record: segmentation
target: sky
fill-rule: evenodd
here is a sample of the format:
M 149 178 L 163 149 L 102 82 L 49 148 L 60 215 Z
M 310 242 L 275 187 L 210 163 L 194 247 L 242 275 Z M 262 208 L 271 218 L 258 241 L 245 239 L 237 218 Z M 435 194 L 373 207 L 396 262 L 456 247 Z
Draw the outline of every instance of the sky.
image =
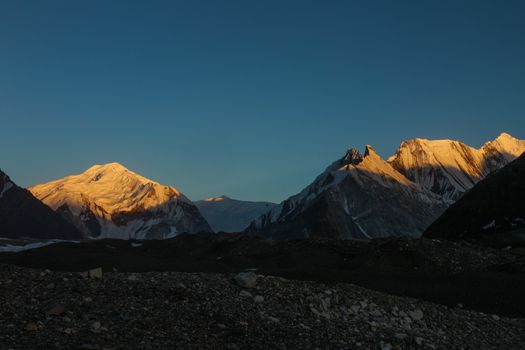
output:
M 344 155 L 347 148 L 371 144 L 384 157 L 391 155 L 403 140 L 418 137 L 434 139 L 457 139 L 477 147 L 504 131 L 525 139 L 525 1 L 420 1 L 335 1 L 319 0 L 211 1 L 1 0 L 0 5 L 0 166 L 18 185 L 27 186 L 82 172 L 94 164 L 117 162 L 146 177 L 177 188 L 193 200 L 225 194 L 238 199 L 280 201 L 304 188 L 331 162 Z

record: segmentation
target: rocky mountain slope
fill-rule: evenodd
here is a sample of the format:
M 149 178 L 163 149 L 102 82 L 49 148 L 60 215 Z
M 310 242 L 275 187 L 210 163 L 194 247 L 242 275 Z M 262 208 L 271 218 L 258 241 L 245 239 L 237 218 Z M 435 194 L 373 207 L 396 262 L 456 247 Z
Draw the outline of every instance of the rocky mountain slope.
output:
M 488 142 L 477 150 L 458 141 L 416 139 L 403 142 L 395 155 L 384 161 L 369 145 L 363 157 L 355 150 L 348 151 L 347 155 L 329 167 L 300 193 L 289 198 L 273 209 L 252 222 L 247 231 L 275 238 L 303 238 L 315 236 L 338 238 L 367 238 L 403 235 L 418 236 L 450 205 L 481 180 L 493 171 L 503 167 L 525 151 L 525 142 L 504 133 L 493 141 Z
M 367 238 L 406 235 L 417 236 L 438 216 L 445 210 L 447 204 L 440 196 L 409 180 L 378 155 L 371 146 L 367 146 L 364 155 L 353 149 L 349 150 L 345 156 L 332 164 L 307 187 L 297 195 L 291 197 L 253 222 L 248 229 L 249 232 L 255 232 L 271 238 L 295 238 L 326 237 L 343 239 L 352 238 Z
M 30 192 L 17 186 L 5 173 L 0 170 L 0 237 L 17 238 L 28 237 L 42 239 L 80 239 L 80 233 L 74 226 L 69 223 L 47 206 L 34 197 Z
M 85 237 L 102 238 L 106 237 L 128 239 L 132 238 L 143 239 L 159 239 L 171 237 L 181 232 L 187 232 L 191 233 L 211 230 L 208 224 L 191 201 L 173 187 L 165 186 L 134 173 L 118 163 L 111 163 L 103 165 L 95 165 L 81 174 L 70 176 L 44 184 L 34 186 L 29 189 L 35 196 L 76 226 L 81 231 Z
M 525 151 L 525 140 L 519 140 L 503 132 L 499 137 L 492 141 L 488 142 L 478 149 L 466 145 L 458 141 L 444 140 L 428 140 L 419 138 L 403 142 L 396 153 L 387 160 L 390 164 L 409 179 L 442 196 L 451 202 L 455 201 L 482 179 L 493 171 L 501 168 L 520 155 Z
M 251 222 L 277 205 L 276 203 L 265 202 L 245 201 L 233 199 L 223 195 L 219 197 L 214 197 L 194 202 L 201 213 L 210 225 L 213 230 L 217 232 L 240 232 L 247 228 Z
M 436 220 L 424 233 L 425 237 L 436 238 L 460 239 L 479 238 L 483 237 L 491 240 L 504 240 L 510 237 L 504 233 L 516 233 L 515 237 L 525 242 L 525 153 L 503 168 L 493 173 L 477 184 L 459 200 L 448 208 L 443 215 Z

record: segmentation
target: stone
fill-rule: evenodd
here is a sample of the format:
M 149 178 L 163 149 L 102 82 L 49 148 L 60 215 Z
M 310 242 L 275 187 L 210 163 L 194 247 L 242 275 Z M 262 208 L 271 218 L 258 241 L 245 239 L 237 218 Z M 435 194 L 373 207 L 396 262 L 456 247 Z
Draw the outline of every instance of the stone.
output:
M 135 281 L 137 280 L 137 276 L 133 274 L 133 275 L 128 276 L 127 279 L 130 281 Z
M 251 272 L 242 272 L 235 275 L 234 279 L 238 285 L 244 288 L 254 288 L 256 285 L 257 280 L 257 276 L 255 273 Z
M 264 297 L 259 295 L 258 295 L 254 297 L 254 301 L 257 303 L 263 303 L 264 301 Z
M 378 310 L 373 310 L 370 312 L 370 316 L 375 317 L 380 317 L 384 315 Z
M 415 309 L 417 310 L 409 311 L 409 316 L 415 321 L 419 321 L 423 319 L 424 315 L 421 309 Z
M 38 329 L 38 328 L 37 324 L 33 323 L 28 323 L 25 328 L 28 331 L 37 331 Z
M 97 322 L 92 323 L 91 328 L 94 330 L 99 330 L 101 327 L 101 323 L 99 321 L 95 321 Z
M 245 290 L 240 290 L 242 291 L 238 294 L 242 297 L 245 298 L 251 298 L 252 296 L 253 295 L 249 292 Z
M 90 278 L 94 279 L 98 279 L 103 277 L 103 272 L 102 268 L 99 267 L 99 268 L 92 269 L 88 271 L 88 274 Z
M 57 304 L 47 311 L 47 314 L 53 316 L 58 316 L 62 315 L 65 311 L 65 309 L 64 305 L 60 304 Z

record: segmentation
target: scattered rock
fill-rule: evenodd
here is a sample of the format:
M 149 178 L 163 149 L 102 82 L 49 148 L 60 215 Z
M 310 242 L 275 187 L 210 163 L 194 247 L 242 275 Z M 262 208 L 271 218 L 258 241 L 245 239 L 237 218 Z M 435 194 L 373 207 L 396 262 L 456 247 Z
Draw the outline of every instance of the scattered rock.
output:
M 95 283 L 88 279 L 71 278 L 67 273 L 54 272 L 39 276 L 40 271 L 0 264 L 0 281 L 14 280 L 11 284 L 0 284 L 0 348 L 11 349 L 81 349 L 80 344 L 85 344 L 84 349 L 195 349 L 230 348 L 262 350 L 270 349 L 360 349 L 364 350 L 443 349 L 519 349 L 523 347 L 524 319 L 480 314 L 467 309 L 451 308 L 437 304 L 384 294 L 349 284 L 340 283 L 328 286 L 322 283 L 282 279 L 272 277 L 258 278 L 254 289 L 240 289 L 230 278 L 220 274 L 190 273 L 134 273 L 138 280 L 148 283 L 126 283 L 130 274 L 106 272 L 103 278 Z M 30 287 L 35 279 L 42 287 L 54 282 L 55 288 L 51 291 Z M 54 307 L 42 312 L 41 305 Z

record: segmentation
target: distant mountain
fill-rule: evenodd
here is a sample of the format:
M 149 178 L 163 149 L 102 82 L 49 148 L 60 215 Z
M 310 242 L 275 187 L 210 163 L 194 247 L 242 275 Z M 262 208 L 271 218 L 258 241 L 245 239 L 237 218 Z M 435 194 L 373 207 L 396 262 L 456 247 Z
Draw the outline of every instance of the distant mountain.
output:
M 61 239 L 80 239 L 81 236 L 79 231 L 51 209 L 33 196 L 30 192 L 17 186 L 5 173 L 0 170 L 0 237 L 15 238 Z
M 267 237 L 286 239 L 293 239 L 313 237 L 326 237 L 343 239 L 352 238 L 368 238 L 405 235 L 418 237 L 428 225 L 447 208 L 447 204 L 442 197 L 408 179 L 380 157 L 371 146 L 367 146 L 363 156 L 356 149 L 350 149 L 346 155 L 332 164 L 308 186 L 298 194 L 289 198 L 253 222 L 247 231 L 261 234 Z
M 197 208 L 191 201 L 173 187 L 165 186 L 136 174 L 118 163 L 111 163 L 103 165 L 95 165 L 81 174 L 67 177 L 47 183 L 31 187 L 30 191 L 37 197 L 72 223 L 87 237 L 101 238 L 144 239 L 157 239 L 168 238 L 183 232 L 193 233 L 212 230 Z
M 461 239 L 469 239 L 486 238 L 493 241 L 504 240 L 504 233 L 515 232 L 525 240 L 525 152 L 520 157 L 501 169 L 488 176 L 477 184 L 460 199 L 452 205 L 424 232 L 424 236 L 430 238 Z
M 501 168 L 520 155 L 525 151 L 525 141 L 517 139 L 503 132 L 498 138 L 485 144 L 479 149 L 473 148 L 458 141 L 417 139 L 406 141 L 402 143 L 396 154 L 389 158 L 388 162 L 397 170 L 413 181 L 453 202 L 458 199 L 478 182 L 493 171 Z
M 221 231 L 226 232 L 240 232 L 247 228 L 250 223 L 255 219 L 268 211 L 278 204 L 267 202 L 243 201 L 230 198 L 224 195 L 219 197 L 213 197 L 194 202 L 199 209 L 201 213 L 211 226 L 213 230 L 217 232 Z

